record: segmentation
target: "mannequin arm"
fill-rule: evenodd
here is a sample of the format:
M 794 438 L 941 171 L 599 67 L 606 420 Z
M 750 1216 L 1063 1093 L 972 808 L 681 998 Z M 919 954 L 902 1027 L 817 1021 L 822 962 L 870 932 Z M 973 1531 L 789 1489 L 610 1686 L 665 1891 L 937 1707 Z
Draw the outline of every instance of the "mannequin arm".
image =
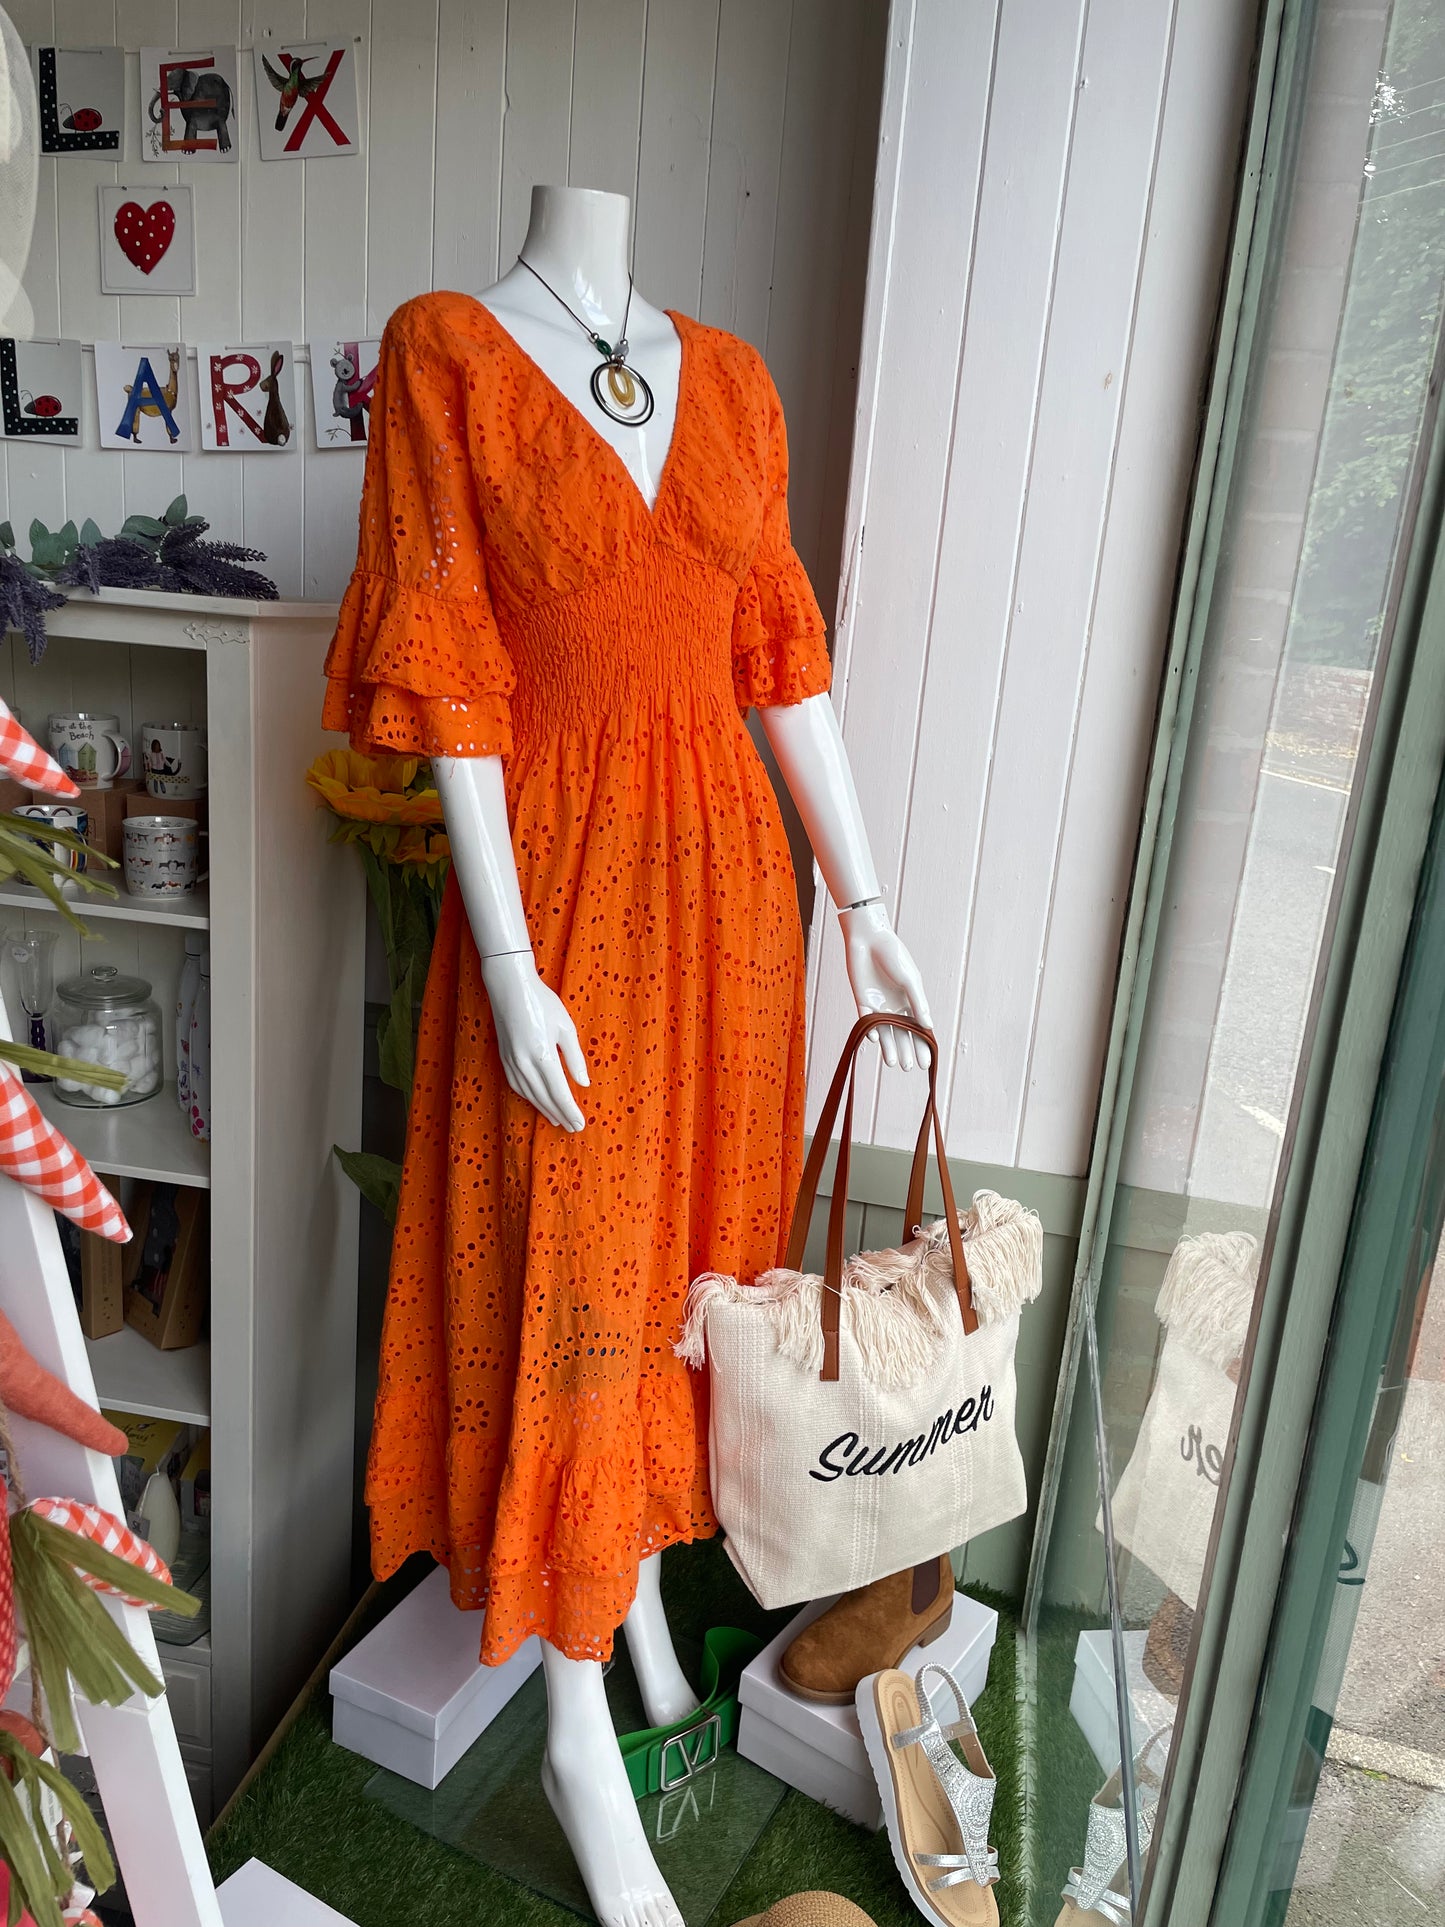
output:
M 432 761 L 463 904 L 478 951 L 508 1085 L 553 1123 L 572 1132 L 583 1129 L 585 1119 L 567 1083 L 562 1063 L 583 1088 L 589 1081 L 575 1026 L 561 999 L 542 981 L 536 969 L 512 848 L 501 757 L 492 755 L 466 758 L 438 757 Z
M 921 978 L 912 957 L 895 932 L 883 901 L 847 755 L 830 696 L 819 693 L 796 704 L 762 706 L 757 710 L 767 739 L 800 815 L 830 897 L 838 909 L 849 978 L 859 1012 L 897 1011 L 931 1025 Z M 927 1047 L 905 1032 L 876 1032 L 886 1063 L 908 1069 L 927 1060 Z M 860 908 L 848 908 L 873 897 Z

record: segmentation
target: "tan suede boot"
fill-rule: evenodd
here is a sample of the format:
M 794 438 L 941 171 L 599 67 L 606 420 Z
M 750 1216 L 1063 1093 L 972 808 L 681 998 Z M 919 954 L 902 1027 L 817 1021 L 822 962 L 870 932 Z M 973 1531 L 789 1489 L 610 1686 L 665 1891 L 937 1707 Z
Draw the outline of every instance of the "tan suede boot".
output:
M 786 1649 L 779 1669 L 788 1688 L 801 1697 L 825 1704 L 852 1704 L 859 1681 L 871 1674 L 898 1666 L 911 1648 L 938 1639 L 950 1622 L 954 1592 L 954 1579 L 950 1557 L 946 1554 L 842 1595 L 831 1608 L 808 1626 Z

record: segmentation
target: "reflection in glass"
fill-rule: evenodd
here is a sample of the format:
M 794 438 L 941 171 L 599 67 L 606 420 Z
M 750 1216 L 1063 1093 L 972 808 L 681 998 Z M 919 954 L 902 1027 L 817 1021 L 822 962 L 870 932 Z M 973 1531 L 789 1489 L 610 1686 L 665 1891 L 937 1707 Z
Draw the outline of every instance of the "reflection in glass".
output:
M 1326 1639 L 1277 1865 L 1268 1922 L 1309 1927 L 1355 1918 L 1382 1927 L 1437 1920 L 1445 1914 L 1445 1548 L 1440 1529 L 1445 1519 L 1445 1290 L 1434 1284 L 1442 1262 L 1438 1253 L 1432 1268 L 1409 1299 L 1379 1386 L 1365 1459 L 1358 1481 Z
M 1124 1119 L 1118 1181 L 1104 1198 L 1091 1272 L 1097 1299 L 1058 1461 L 1054 1518 L 1029 1626 L 1037 1696 L 1038 1923 L 1078 1919 L 1057 1900 L 1088 1836 L 1094 1797 L 1120 1768 L 1137 1904 L 1154 1828 L 1142 1751 L 1187 1695 L 1193 1618 L 1208 1584 L 1208 1552 L 1239 1384 L 1248 1374 L 1248 1330 L 1274 1202 L 1289 1165 L 1291 1112 L 1309 1057 L 1314 990 L 1328 948 L 1333 890 L 1411 526 L 1445 291 L 1445 14 L 1426 0 L 1364 7 L 1320 0 L 1293 113 L 1294 160 L 1277 224 L 1188 724 L 1164 863 L 1153 957 L 1135 989 L 1140 1043 Z M 1300 1921 L 1377 1918 L 1334 1906 Z

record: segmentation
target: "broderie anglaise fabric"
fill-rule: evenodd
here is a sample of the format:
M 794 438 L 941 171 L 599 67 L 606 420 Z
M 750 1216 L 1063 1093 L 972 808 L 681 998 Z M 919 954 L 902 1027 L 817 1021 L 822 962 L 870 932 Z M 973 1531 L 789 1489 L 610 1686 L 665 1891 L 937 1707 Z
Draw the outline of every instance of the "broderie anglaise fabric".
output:
M 358 560 L 329 655 L 325 720 L 363 750 L 504 757 L 512 839 L 538 970 L 574 1016 L 592 1083 L 575 1092 L 588 1125 L 574 1136 L 551 1125 L 506 1086 L 477 956 L 454 881 L 448 885 L 423 1011 L 367 1483 L 374 1572 L 384 1577 L 420 1548 L 447 1563 L 457 1604 L 486 1607 L 481 1657 L 498 1664 L 535 1631 L 574 1657 L 607 1658 L 646 1553 L 716 1530 L 708 1499 L 706 1381 L 674 1357 L 689 1280 L 708 1269 L 752 1277 L 781 1261 L 801 1164 L 804 1029 L 802 940 L 791 859 L 773 791 L 741 719 L 751 703 L 795 703 L 830 686 L 822 617 L 788 532 L 786 438 L 775 389 L 757 353 L 738 339 L 674 313 L 684 355 L 674 440 L 651 511 L 617 456 L 478 302 L 440 293 L 406 304 L 386 327 L 368 444 Z

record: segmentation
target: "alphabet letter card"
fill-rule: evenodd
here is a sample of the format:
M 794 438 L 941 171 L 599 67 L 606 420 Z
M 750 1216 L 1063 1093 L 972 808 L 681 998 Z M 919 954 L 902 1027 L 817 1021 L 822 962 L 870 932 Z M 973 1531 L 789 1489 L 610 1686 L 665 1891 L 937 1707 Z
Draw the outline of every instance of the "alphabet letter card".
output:
M 365 445 L 380 346 L 379 339 L 314 341 L 308 345 L 318 448 L 325 450 Z
M 144 48 L 140 56 L 142 116 L 141 154 L 145 160 L 162 162 L 179 160 L 235 164 L 239 158 L 237 130 L 237 56 L 234 47 L 219 47 L 189 52 Z
M 36 438 L 66 444 L 80 441 L 82 404 L 82 346 L 78 340 L 20 340 L 0 338 L 0 423 L 7 438 Z
M 154 293 L 165 294 L 191 294 L 195 292 L 195 241 L 191 186 L 165 183 L 152 188 L 137 189 L 105 184 L 98 188 L 100 215 L 101 289 L 108 294 Z
M 97 400 L 101 447 L 188 452 L 194 447 L 186 354 L 184 343 L 128 346 L 110 342 L 95 343 Z
M 294 347 L 289 341 L 247 346 L 202 345 L 197 349 L 202 445 L 207 450 L 236 453 L 285 452 L 296 443 L 295 414 Z
M 351 39 L 262 45 L 258 37 L 254 52 L 261 155 L 264 160 L 295 159 L 354 154 L 358 151 L 358 97 L 354 43 Z
M 40 152 L 44 155 L 87 154 L 120 155 L 125 108 L 125 54 L 121 47 L 72 49 L 35 45 L 29 50 L 39 106 Z

